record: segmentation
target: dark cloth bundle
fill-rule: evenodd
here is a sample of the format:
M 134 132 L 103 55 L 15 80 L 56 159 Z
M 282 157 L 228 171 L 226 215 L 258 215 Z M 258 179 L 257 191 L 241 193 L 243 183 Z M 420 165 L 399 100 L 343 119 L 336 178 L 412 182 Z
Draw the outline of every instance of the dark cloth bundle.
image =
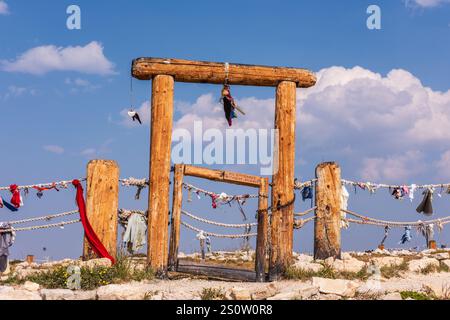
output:
M 429 216 L 433 214 L 432 200 L 433 196 L 433 192 L 429 189 L 428 189 L 423 192 L 424 197 L 422 201 L 419 205 L 416 210 L 418 213 L 422 213 Z

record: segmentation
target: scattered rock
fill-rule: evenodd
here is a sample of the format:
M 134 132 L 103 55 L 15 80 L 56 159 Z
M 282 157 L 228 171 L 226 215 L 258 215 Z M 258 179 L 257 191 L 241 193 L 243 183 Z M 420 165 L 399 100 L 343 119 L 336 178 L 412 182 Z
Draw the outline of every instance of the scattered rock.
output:
M 23 289 L 30 291 L 38 291 L 40 289 L 40 285 L 36 283 L 28 281 L 27 281 L 22 285 Z
M 334 294 L 345 297 L 352 297 L 355 295 L 358 284 L 354 281 L 339 279 L 330 279 L 314 277 L 312 281 L 313 286 L 318 286 L 320 293 L 329 294 Z
M 410 271 L 416 272 L 420 272 L 423 268 L 424 269 L 430 265 L 432 265 L 436 267 L 439 267 L 440 265 L 438 260 L 433 258 L 421 258 L 423 259 L 413 260 L 409 262 L 409 267 Z
M 231 298 L 234 300 L 251 300 L 251 294 L 249 290 L 243 289 L 233 288 L 231 291 Z
M 445 260 L 450 258 L 449 253 L 445 252 L 442 252 L 438 253 L 432 256 L 438 260 Z
M 343 298 L 339 295 L 333 294 L 324 294 L 320 296 L 320 300 L 340 300 Z
M 364 268 L 366 264 L 364 262 L 357 259 L 353 258 L 350 257 L 350 259 L 342 260 L 335 260 L 332 266 L 334 270 L 341 272 L 358 272 L 363 268 Z
M 0 287 L 0 300 L 42 300 L 42 299 L 40 295 L 37 291 L 34 291 L 34 292 L 22 289 L 15 289 L 11 287 Z
M 395 266 L 400 265 L 404 262 L 403 258 L 399 257 L 376 257 L 371 259 L 374 265 L 378 266 L 380 268 L 390 266 Z
M 317 272 L 321 271 L 324 268 L 323 265 L 322 265 L 318 263 L 314 263 L 302 261 L 297 261 L 293 266 L 296 268 L 301 269 L 306 271 Z
M 143 300 L 146 296 L 149 291 L 148 285 L 144 284 L 136 283 L 131 283 L 127 284 L 120 284 L 122 285 L 113 284 L 101 287 L 97 290 L 97 294 L 98 300 Z
M 112 264 L 110 260 L 106 258 L 103 258 L 99 259 L 94 259 L 80 262 L 80 266 L 92 269 L 96 267 L 111 267 Z
M 423 285 L 424 290 L 431 293 L 435 296 L 440 299 L 450 299 L 450 280 L 443 281 L 442 279 L 429 279 L 426 284 Z
M 251 299 L 254 300 L 265 300 L 272 296 L 276 295 L 278 290 L 274 284 L 271 284 L 266 287 L 266 288 L 255 292 L 251 294 Z
M 385 300 L 402 300 L 402 298 L 400 294 L 401 293 L 396 292 L 392 292 L 392 293 L 387 294 L 383 297 L 380 299 Z

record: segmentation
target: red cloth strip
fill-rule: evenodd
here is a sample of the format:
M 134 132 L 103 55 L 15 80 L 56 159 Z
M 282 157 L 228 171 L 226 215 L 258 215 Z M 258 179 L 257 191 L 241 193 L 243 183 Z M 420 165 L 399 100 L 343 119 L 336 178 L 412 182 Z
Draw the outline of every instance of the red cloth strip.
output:
M 107 250 L 99 239 L 92 227 L 87 217 L 85 203 L 83 195 L 83 189 L 79 180 L 73 180 L 72 183 L 76 188 L 77 191 L 76 196 L 76 200 L 79 210 L 80 216 L 86 237 L 93 250 L 99 257 L 103 258 L 107 258 L 111 260 L 112 264 L 115 264 L 115 259 L 109 254 Z

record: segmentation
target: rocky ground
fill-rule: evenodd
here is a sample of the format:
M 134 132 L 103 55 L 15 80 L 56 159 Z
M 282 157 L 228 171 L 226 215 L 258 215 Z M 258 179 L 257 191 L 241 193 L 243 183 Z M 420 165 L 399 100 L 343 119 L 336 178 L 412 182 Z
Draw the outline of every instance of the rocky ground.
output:
M 109 260 L 99 259 L 86 262 L 68 259 L 40 264 L 23 262 L 12 264 L 9 270 L 0 277 L 4 285 L 0 286 L 0 300 L 26 299 L 35 300 L 144 300 L 218 299 L 237 300 L 331 300 L 342 299 L 365 300 L 369 299 L 392 300 L 425 299 L 450 299 L 450 251 L 446 250 L 428 250 L 420 252 L 376 250 L 370 253 L 352 252 L 342 253 L 342 259 L 313 260 L 311 256 L 304 254 L 294 254 L 295 263 L 288 273 L 290 280 L 268 283 L 245 283 L 225 281 L 214 281 L 185 276 L 174 280 L 147 280 L 105 285 L 93 290 L 45 289 L 45 283 L 40 284 L 26 280 L 29 276 L 49 271 L 61 266 L 78 265 L 85 268 L 93 268 L 97 266 L 109 267 Z M 217 252 L 208 256 L 208 261 L 243 267 L 251 266 L 253 262 L 254 252 Z M 144 268 L 144 258 L 135 258 L 131 261 L 136 268 Z M 198 255 L 180 255 L 187 259 L 199 259 Z

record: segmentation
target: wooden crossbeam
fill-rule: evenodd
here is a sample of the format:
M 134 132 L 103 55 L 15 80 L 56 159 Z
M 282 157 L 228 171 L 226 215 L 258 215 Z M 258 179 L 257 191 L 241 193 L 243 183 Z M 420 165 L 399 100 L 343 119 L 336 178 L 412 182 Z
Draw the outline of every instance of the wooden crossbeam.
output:
M 285 81 L 294 82 L 298 88 L 306 88 L 315 85 L 316 81 L 316 77 L 310 70 L 296 68 L 267 66 L 216 62 L 194 61 L 177 59 L 155 58 L 150 57 L 148 58 L 138 58 L 132 61 L 132 76 L 141 80 L 149 80 L 158 75 L 168 75 L 173 76 L 174 80 L 180 82 L 201 83 L 222 84 L 226 82 L 231 85 L 243 85 L 276 87 L 280 82 Z

